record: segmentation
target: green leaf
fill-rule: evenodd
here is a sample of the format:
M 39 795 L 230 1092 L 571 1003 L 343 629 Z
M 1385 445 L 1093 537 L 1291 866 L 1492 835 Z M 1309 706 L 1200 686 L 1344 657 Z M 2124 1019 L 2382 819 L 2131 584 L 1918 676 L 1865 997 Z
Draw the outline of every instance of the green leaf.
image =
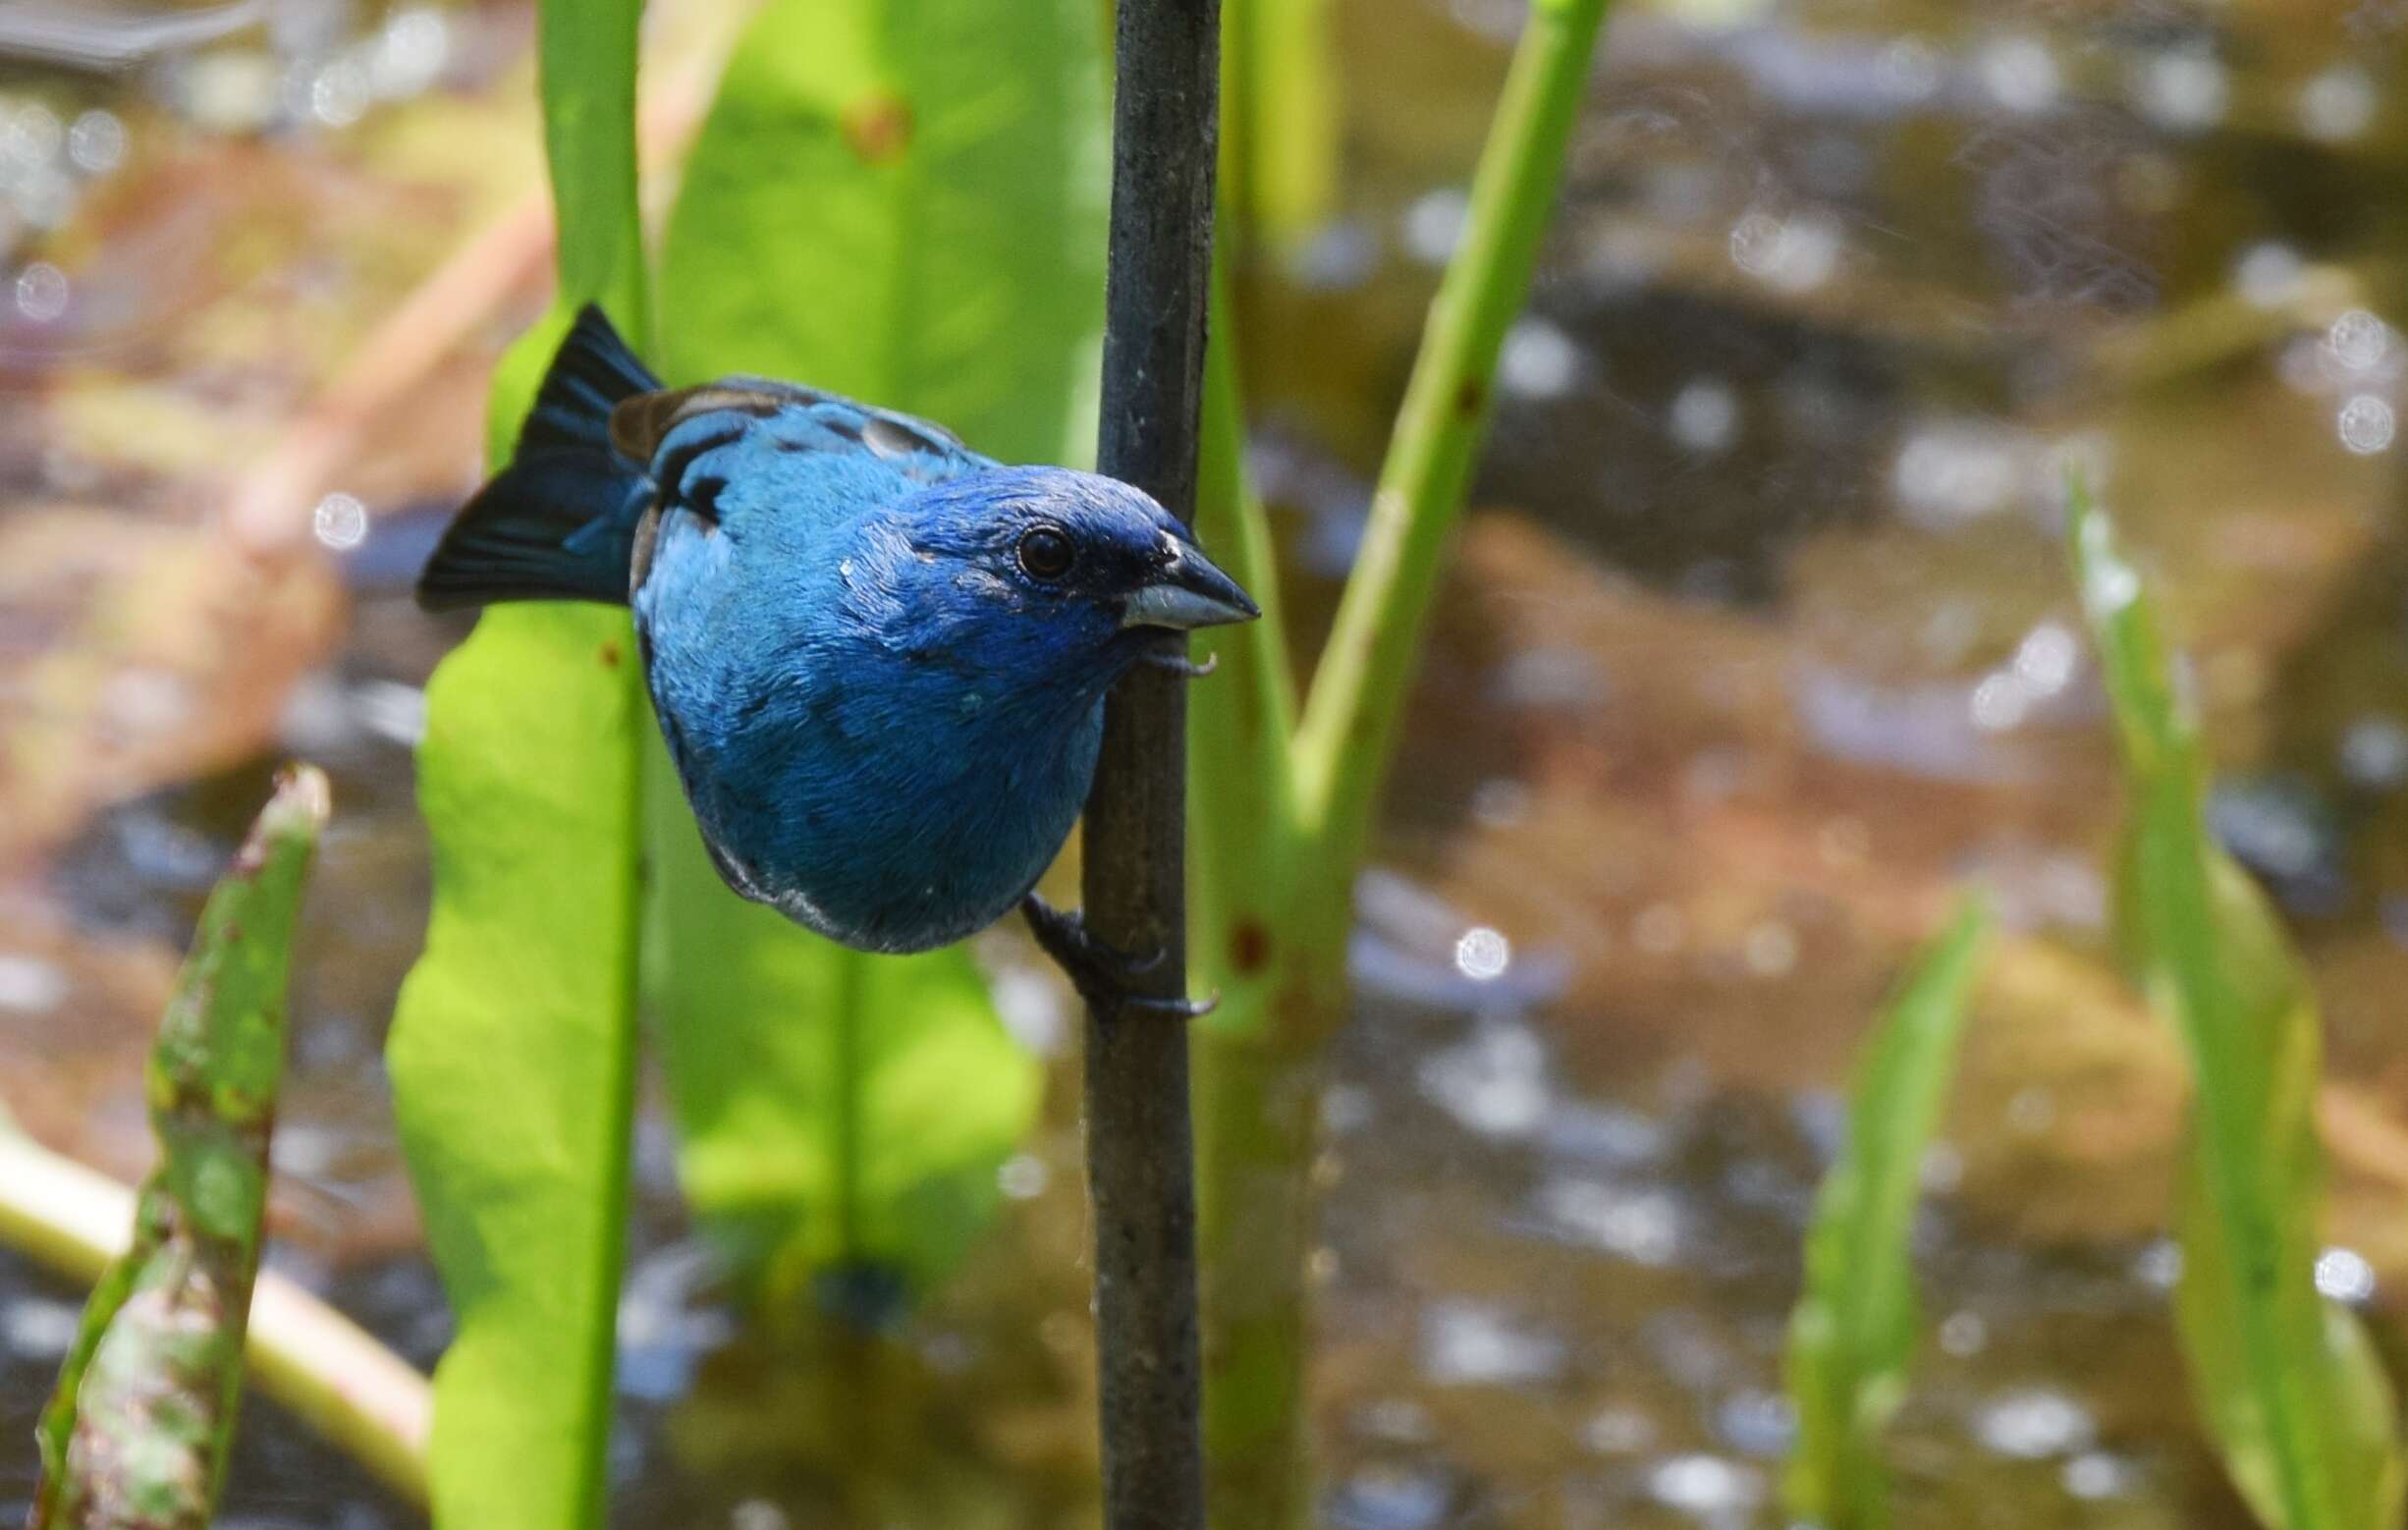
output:
M 434 1518 L 448 1530 L 578 1530 L 603 1523 L 614 1343 L 635 1068 L 642 736 L 650 729 L 625 612 L 583 605 L 512 605 L 489 611 L 429 682 L 427 734 L 418 753 L 420 803 L 432 834 L 435 890 L 425 951 L 402 991 L 388 1051 L 398 1126 L 458 1329 L 438 1370 L 431 1454 Z M 541 36 L 543 102 L 560 232 L 560 295 L 552 318 L 520 341 L 496 373 L 491 456 L 503 459 L 570 311 L 585 301 L 604 301 L 629 335 L 646 329 L 632 137 L 637 0 L 546 4 Z
M 679 1169 L 688 1198 L 769 1296 L 784 1297 L 828 1274 L 894 1276 L 917 1289 L 947 1273 L 993 1215 L 998 1167 L 1032 1124 L 1042 1089 L 1039 1065 L 999 1023 L 982 977 L 960 947 L 905 958 L 855 954 L 797 929 L 774 911 L 739 901 L 720 886 L 663 765 L 663 873 L 654 933 L 673 955 L 660 979 L 665 1066 L 682 1141 Z
M 433 834 L 436 896 L 424 953 L 403 989 L 388 1051 L 400 1132 L 459 1330 L 437 1371 L 432 1478 L 436 1514 L 447 1530 L 600 1524 L 634 1065 L 639 825 L 637 731 L 650 723 L 629 678 L 633 655 L 623 615 L 583 607 L 527 605 L 492 611 L 429 683 L 427 735 L 419 752 L 419 799 Z
M 1909 1249 L 1923 1154 L 1944 1098 L 1991 923 L 1985 906 L 1968 900 L 1945 930 L 1919 954 L 1876 1031 L 1851 1087 L 1847 1139 L 1821 1185 L 1806 1244 L 1805 1290 L 1790 1323 L 1785 1381 L 1800 1427 L 1783 1487 L 1792 1514 L 1831 1530 L 1864 1530 L 1888 1524 L 1888 1488 L 1879 1451 L 1881 1434 L 1901 1398 L 1918 1326 Z
M 651 333 L 642 229 L 637 197 L 636 106 L 636 37 L 642 0 L 543 0 L 538 41 L 538 64 L 546 148 L 560 236 L 557 256 L 560 305 L 567 311 L 587 301 L 602 302 L 640 349 Z M 517 414 L 512 415 L 510 435 L 515 438 Z
M 162 1159 L 137 1195 L 133 1242 L 96 1284 L 54 1397 L 37 1426 L 43 1473 L 30 1530 L 204 1530 L 212 1515 L 236 1420 L 250 1294 L 258 1264 L 273 1115 L 284 1063 L 286 991 L 293 927 L 311 857 L 330 809 L 324 776 L 302 766 L 283 775 L 230 872 L 212 894 L 164 1018 L 149 1069 L 150 1115 Z
M 2207 834 L 2201 814 L 2207 772 L 2195 722 L 2174 679 L 2141 577 L 2116 548 L 2111 525 L 2077 480 L 2069 486 L 2075 572 L 2117 719 L 2131 802 L 2116 877 L 2118 940 L 2187 1051 L 2196 1086 L 2177 1215 L 2185 1257 L 2175 1315 L 2195 1392 L 2229 1471 L 2261 1520 L 2281 1530 L 2388 1530 L 2399 1522 L 2408 1473 L 2399 1451 L 2391 1389 L 2354 1316 L 2323 1299 L 2314 1284 L 2325 1176 L 2313 1117 L 2322 1047 L 2316 1003 L 2305 973 L 2267 899 Z
M 1063 461 L 1085 455 L 1065 446 L 1090 437 L 1102 309 L 1103 220 L 1107 176 L 1098 27 L 1090 0 L 773 0 L 743 34 L 689 161 L 665 246 L 663 297 L 667 363 L 673 377 L 698 379 L 741 370 L 790 377 L 943 421 L 977 449 L 1008 460 Z
M 778 0 L 742 38 L 687 168 L 666 246 L 663 308 L 674 375 L 692 380 L 742 370 L 791 377 L 929 416 L 1005 460 L 1061 460 L 1092 430 L 1092 374 L 1101 316 L 1104 172 L 1099 34 L 1087 0 Z M 656 1000 L 687 1196 L 776 1291 L 868 1265 L 923 1286 L 958 1259 L 993 1208 L 995 1171 L 1034 1120 L 1040 1066 L 1004 1032 L 963 949 L 900 960 L 846 952 L 726 893 L 656 763 Z

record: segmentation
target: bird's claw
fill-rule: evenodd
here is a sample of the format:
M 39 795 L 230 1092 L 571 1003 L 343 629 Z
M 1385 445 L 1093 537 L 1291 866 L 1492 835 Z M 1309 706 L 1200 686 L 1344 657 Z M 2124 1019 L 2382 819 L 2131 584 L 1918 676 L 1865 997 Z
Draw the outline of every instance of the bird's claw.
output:
M 1189 659 L 1183 654 L 1168 649 L 1155 649 L 1143 655 L 1141 662 L 1168 671 L 1176 676 L 1186 679 L 1199 679 L 1216 672 L 1219 661 L 1218 653 L 1210 654 L 1201 664 Z
M 1081 911 L 1058 909 L 1033 893 L 1024 898 L 1022 909 L 1038 946 L 1062 968 L 1081 997 L 1102 1015 L 1132 1011 L 1191 1020 L 1209 1013 L 1217 1007 L 1217 997 L 1200 1000 L 1143 995 L 1133 991 L 1134 981 L 1159 968 L 1169 956 L 1162 948 L 1138 957 L 1106 943 L 1088 931 Z

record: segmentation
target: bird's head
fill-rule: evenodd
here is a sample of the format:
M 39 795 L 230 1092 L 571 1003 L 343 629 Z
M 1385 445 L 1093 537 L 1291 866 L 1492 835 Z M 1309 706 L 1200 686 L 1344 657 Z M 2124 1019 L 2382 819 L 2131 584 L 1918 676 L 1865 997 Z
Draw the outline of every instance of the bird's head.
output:
M 982 655 L 1037 680 L 1040 672 L 1107 683 L 1139 655 L 1175 632 L 1251 620 L 1260 612 L 1250 597 L 1204 554 L 1183 526 L 1147 494 L 1106 476 L 1054 467 L 1012 467 L 984 472 L 931 487 L 913 498 L 887 529 L 906 555 L 890 561 L 913 589 L 909 599 L 990 648 Z

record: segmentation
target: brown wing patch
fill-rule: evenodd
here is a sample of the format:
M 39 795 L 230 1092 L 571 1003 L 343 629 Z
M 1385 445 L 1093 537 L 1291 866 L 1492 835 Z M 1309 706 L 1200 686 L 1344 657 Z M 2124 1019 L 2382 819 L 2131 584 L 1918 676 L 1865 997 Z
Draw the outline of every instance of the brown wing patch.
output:
M 631 604 L 634 593 L 642 588 L 650 573 L 657 541 L 661 510 L 656 498 L 643 512 L 638 521 L 632 545 L 630 563 L 629 599 Z
M 681 422 L 703 413 L 728 410 L 765 416 L 789 406 L 806 406 L 826 401 L 830 395 L 774 380 L 740 376 L 692 387 L 640 394 L 619 403 L 611 412 L 610 431 L 614 449 L 632 462 L 650 464 L 665 436 Z
M 906 460 L 914 454 L 948 458 L 966 450 L 958 439 L 947 431 L 926 422 L 880 412 L 869 417 L 861 435 L 862 443 L 877 456 L 890 462 Z

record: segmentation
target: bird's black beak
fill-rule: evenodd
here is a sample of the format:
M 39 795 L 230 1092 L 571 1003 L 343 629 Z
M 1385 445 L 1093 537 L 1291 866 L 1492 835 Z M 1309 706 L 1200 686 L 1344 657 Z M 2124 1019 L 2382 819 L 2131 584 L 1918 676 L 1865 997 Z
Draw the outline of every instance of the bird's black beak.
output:
M 1148 627 L 1183 630 L 1250 621 L 1260 616 L 1259 606 L 1231 578 L 1190 542 L 1165 537 L 1171 555 L 1157 566 L 1149 579 L 1125 598 L 1122 627 Z

